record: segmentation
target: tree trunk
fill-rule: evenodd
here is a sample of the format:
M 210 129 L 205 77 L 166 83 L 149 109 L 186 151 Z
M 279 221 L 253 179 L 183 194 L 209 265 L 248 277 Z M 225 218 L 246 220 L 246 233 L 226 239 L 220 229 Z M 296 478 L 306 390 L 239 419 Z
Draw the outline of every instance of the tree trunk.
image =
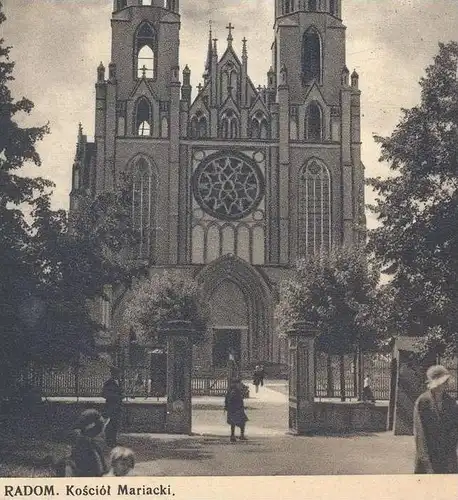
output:
M 364 379 L 364 354 L 361 348 L 358 348 L 358 400 L 362 400 L 363 387 Z
M 353 356 L 353 397 L 358 398 L 359 388 L 359 376 L 358 378 L 359 372 L 359 349 L 357 349 Z
M 327 397 L 332 398 L 334 395 L 333 372 L 332 367 L 332 355 L 328 354 L 327 355 Z
M 342 402 L 346 401 L 345 390 L 345 359 L 344 355 L 340 355 L 339 357 L 340 365 L 340 397 Z

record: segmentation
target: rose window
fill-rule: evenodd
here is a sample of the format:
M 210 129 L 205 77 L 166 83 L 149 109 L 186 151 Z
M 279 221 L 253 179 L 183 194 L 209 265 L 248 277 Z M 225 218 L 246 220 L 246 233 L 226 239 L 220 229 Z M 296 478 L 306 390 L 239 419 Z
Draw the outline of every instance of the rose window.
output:
M 262 174 L 257 164 L 252 160 L 244 155 L 236 153 L 216 153 L 203 160 L 195 171 L 193 179 L 193 187 L 195 199 L 203 210 L 214 217 L 233 220 L 242 218 L 256 209 L 263 195 L 264 187 Z

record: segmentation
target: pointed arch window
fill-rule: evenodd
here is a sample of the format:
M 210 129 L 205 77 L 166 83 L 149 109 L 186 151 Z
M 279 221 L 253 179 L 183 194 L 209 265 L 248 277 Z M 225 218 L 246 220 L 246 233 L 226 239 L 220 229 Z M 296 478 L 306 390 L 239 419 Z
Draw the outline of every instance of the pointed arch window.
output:
M 325 165 L 313 159 L 301 170 L 299 184 L 298 223 L 298 256 L 302 257 L 315 254 L 322 252 L 328 252 L 331 247 L 332 238 L 331 231 L 331 180 L 329 171 Z
M 308 0 L 308 3 L 309 11 L 314 12 L 318 10 L 318 1 L 316 0 Z
M 134 256 L 141 259 L 146 259 L 154 256 L 156 232 L 156 210 L 157 188 L 157 178 L 148 161 L 142 157 L 137 160 L 134 165 L 133 174 L 132 209 L 132 215 L 133 227 L 137 234 L 138 242 Z
M 152 4 L 152 0 L 141 0 L 141 5 L 144 6 L 151 6 Z
M 268 122 L 264 114 L 259 110 L 252 118 L 250 123 L 249 134 L 250 138 L 263 139 L 267 139 L 269 135 L 269 131 Z
M 148 100 L 144 97 L 141 97 L 137 103 L 136 108 L 135 134 L 139 136 L 150 136 L 152 133 L 152 112 L 150 104 Z
M 155 79 L 157 45 L 156 40 L 156 35 L 153 27 L 149 23 L 144 22 L 137 31 L 135 40 L 136 54 L 136 60 L 135 65 L 137 78 Z
M 191 138 L 196 139 L 203 138 L 207 137 L 207 118 L 203 115 L 201 111 L 197 111 L 195 115 L 192 117 L 191 121 L 190 130 L 190 134 Z
M 337 0 L 330 0 L 329 5 L 329 10 L 332 15 L 337 16 Z
M 320 106 L 316 103 L 311 103 L 308 107 L 306 112 L 305 123 L 305 140 L 312 142 L 321 142 L 323 137 L 323 126 L 322 111 Z
M 237 117 L 232 110 L 228 110 L 221 116 L 220 133 L 220 137 L 227 139 L 234 139 L 238 137 L 239 131 L 239 126 Z
M 315 80 L 317 83 L 321 83 L 322 79 L 322 47 L 321 38 L 318 32 L 313 28 L 304 33 L 302 45 L 302 76 L 303 84 L 305 85 L 309 84 Z

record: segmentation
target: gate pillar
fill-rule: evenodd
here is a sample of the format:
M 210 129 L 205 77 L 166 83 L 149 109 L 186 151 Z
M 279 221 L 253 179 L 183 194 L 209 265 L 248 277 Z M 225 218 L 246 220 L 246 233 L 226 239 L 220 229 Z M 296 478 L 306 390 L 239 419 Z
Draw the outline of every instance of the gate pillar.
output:
M 186 321 L 170 321 L 165 324 L 159 333 L 166 339 L 167 345 L 167 399 L 166 432 L 173 434 L 191 434 L 192 411 L 191 392 L 192 360 L 192 342 L 196 334 L 190 322 Z
M 316 427 L 314 413 L 315 385 L 315 340 L 317 333 L 316 327 L 308 322 L 297 322 L 288 332 L 289 354 L 289 429 L 291 433 L 299 435 L 313 432 Z

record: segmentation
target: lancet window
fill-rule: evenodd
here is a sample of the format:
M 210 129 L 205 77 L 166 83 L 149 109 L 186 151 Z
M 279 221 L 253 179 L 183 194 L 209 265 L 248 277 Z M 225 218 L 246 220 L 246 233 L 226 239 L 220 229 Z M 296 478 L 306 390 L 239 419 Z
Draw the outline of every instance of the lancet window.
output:
M 267 139 L 269 135 L 269 129 L 267 120 L 264 114 L 259 110 L 252 118 L 250 122 L 249 133 L 249 137 L 257 139 Z
M 220 137 L 227 139 L 234 139 L 238 137 L 239 131 L 239 125 L 238 118 L 232 110 L 228 110 L 224 112 L 221 118 L 220 129 Z
M 197 111 L 195 115 L 192 118 L 190 124 L 190 134 L 191 138 L 196 139 L 203 138 L 207 137 L 207 122 L 206 118 L 201 111 Z
M 135 257 L 142 259 L 151 259 L 154 255 L 156 232 L 156 210 L 157 188 L 157 178 L 155 173 L 148 161 L 142 157 L 134 163 L 133 174 L 132 209 L 132 218 L 134 231 L 136 232 L 138 244 L 136 246 Z
M 331 180 L 329 171 L 325 165 L 315 160 L 311 160 L 301 171 L 299 180 L 298 221 L 298 255 L 302 257 L 328 251 L 331 247 Z
M 152 133 L 152 113 L 151 106 L 148 100 L 144 96 L 137 101 L 136 108 L 136 112 L 135 131 L 136 135 L 143 136 L 150 136 Z
M 305 123 L 305 140 L 312 142 L 321 142 L 323 137 L 323 126 L 322 111 L 320 106 L 316 103 L 311 103 L 308 107 L 306 112 Z
M 135 40 L 136 52 L 136 74 L 137 78 L 143 78 L 151 79 L 155 78 L 156 51 L 157 51 L 156 35 L 153 27 L 149 23 L 144 22 L 137 31 Z
M 314 79 L 317 83 L 321 83 L 322 77 L 322 45 L 320 36 L 316 29 L 312 28 L 304 33 L 302 45 L 302 79 L 304 84 L 310 84 Z

